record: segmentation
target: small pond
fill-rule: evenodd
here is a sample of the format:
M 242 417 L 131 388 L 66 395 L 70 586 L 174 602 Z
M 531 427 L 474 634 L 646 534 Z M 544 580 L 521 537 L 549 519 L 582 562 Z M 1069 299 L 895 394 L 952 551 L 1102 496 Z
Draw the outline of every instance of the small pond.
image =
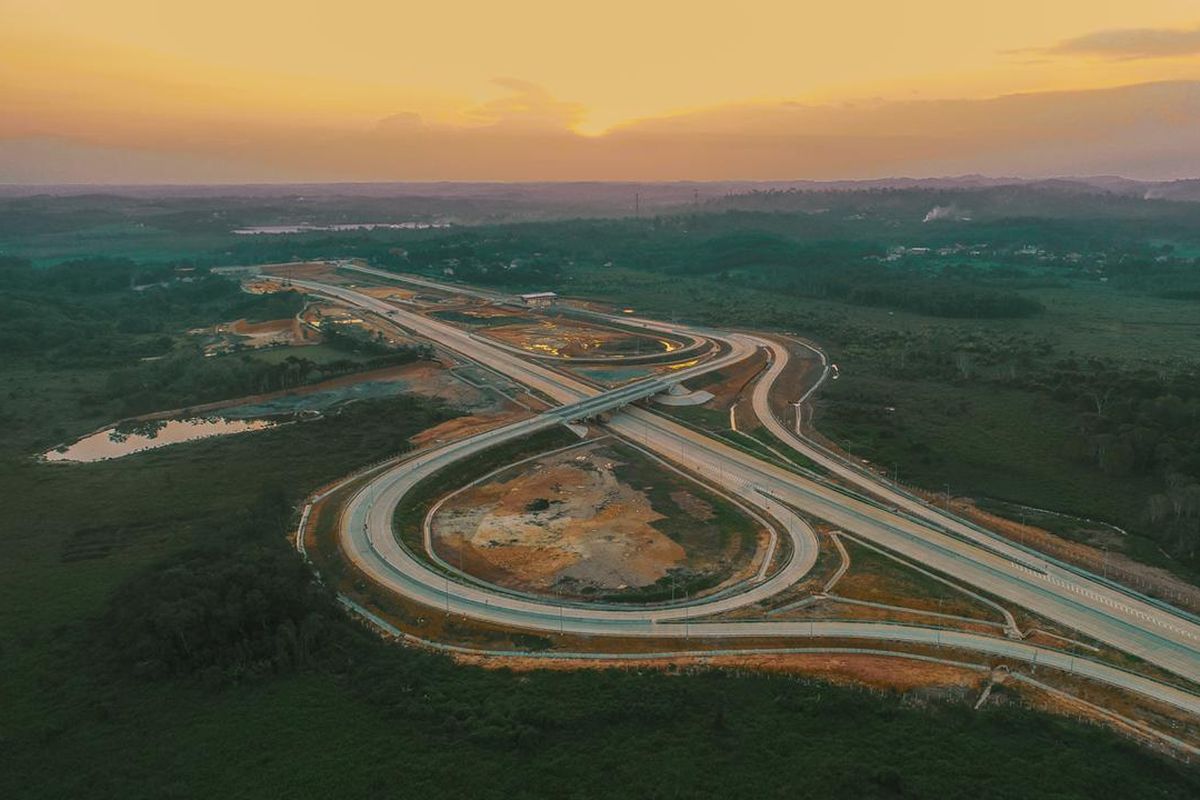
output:
M 216 418 L 188 418 L 190 419 L 148 421 L 111 427 L 84 437 L 71 444 L 45 453 L 45 460 L 53 462 L 92 462 L 117 458 L 134 453 L 199 439 L 255 431 L 273 427 L 279 423 L 264 419 L 239 420 Z

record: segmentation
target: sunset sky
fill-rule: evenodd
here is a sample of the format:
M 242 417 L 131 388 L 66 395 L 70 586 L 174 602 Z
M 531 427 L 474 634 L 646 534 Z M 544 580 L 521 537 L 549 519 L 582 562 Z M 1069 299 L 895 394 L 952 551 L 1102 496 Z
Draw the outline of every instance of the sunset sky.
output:
M 190 181 L 846 178 L 976 172 L 1015 174 L 1111 173 L 1153 178 L 1200 177 L 1200 31 L 1200 4 L 1193 0 L 1014 0 L 990 4 L 944 0 L 813 2 L 531 2 L 326 2 L 123 0 L 0 0 L 0 182 L 186 182 Z

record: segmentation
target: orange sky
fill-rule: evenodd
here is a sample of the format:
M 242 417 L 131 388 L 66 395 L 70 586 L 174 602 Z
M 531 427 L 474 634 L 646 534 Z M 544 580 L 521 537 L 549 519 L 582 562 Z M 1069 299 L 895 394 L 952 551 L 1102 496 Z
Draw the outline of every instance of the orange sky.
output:
M 602 4 L 508 0 L 504 2 L 325 2 L 122 0 L 0 0 L 0 182 L 74 180 L 478 179 L 856 177 L 855 163 L 893 172 L 971 165 L 972 145 L 981 171 L 1004 168 L 1054 171 L 1053 155 L 1026 153 L 1039 132 L 1036 116 L 1004 123 L 1026 127 L 998 145 L 995 132 L 966 124 L 953 115 L 978 113 L 957 105 L 941 121 L 959 136 L 944 154 L 935 150 L 943 135 L 927 122 L 908 135 L 921 137 L 917 161 L 888 139 L 891 124 L 928 118 L 938 106 L 912 106 L 913 101 L 983 100 L 1009 94 L 1069 91 L 1063 102 L 1076 102 L 1082 90 L 1200 78 L 1200 5 L 1193 0 L 1008 0 L 1004 4 L 937 0 L 819 2 L 754 0 L 731 3 L 611 0 Z M 1188 172 L 1189 151 L 1146 167 L 1146 157 L 1095 144 L 1094 165 L 1104 171 Z M 819 160 L 787 158 L 788 145 L 816 135 L 836 138 L 845 166 L 822 175 Z M 874 120 L 889 127 L 854 132 L 848 108 L 891 109 Z M 1195 119 L 1178 113 L 1154 137 L 1186 136 Z M 662 157 L 677 147 L 692 150 L 701 163 Z M 653 134 L 654 147 L 621 144 Z M 799 107 L 826 109 L 820 115 L 785 113 Z M 724 150 L 700 144 L 719 135 Z M 1025 150 L 1013 156 L 1013 136 Z

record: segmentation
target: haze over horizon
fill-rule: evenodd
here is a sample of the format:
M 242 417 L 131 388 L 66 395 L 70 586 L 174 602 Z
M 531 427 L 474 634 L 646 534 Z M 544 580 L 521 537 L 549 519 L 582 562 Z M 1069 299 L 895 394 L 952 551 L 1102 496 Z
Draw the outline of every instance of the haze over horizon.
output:
M 348 181 L 819 180 L 983 174 L 1032 178 L 1068 175 L 1113 175 L 1152 180 L 1200 177 L 1200 13 L 1192 1 L 1038 3 L 1018 0 L 992 11 L 945 0 L 830 8 L 822 4 L 750 0 L 736 14 L 671 1 L 647 7 L 619 0 L 600 14 L 538 1 L 411 8 L 358 0 L 341 3 L 337 12 L 279 2 L 240 4 L 219 0 L 200 8 L 133 0 L 97 4 L 71 0 L 0 0 L 0 108 L 0 183 L 215 183 Z

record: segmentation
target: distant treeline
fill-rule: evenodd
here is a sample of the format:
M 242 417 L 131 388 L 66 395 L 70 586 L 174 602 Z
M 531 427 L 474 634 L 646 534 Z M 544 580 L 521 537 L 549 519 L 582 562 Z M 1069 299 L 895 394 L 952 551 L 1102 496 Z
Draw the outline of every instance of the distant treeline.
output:
M 127 259 L 85 259 L 37 269 L 24 259 L 0 258 L 0 359 L 22 360 L 49 366 L 102 366 L 125 363 L 135 359 L 162 355 L 172 348 L 171 335 L 189 327 L 211 324 L 215 320 L 247 319 L 256 321 L 294 316 L 303 306 L 303 297 L 295 292 L 251 296 L 241 291 L 236 281 L 212 274 L 203 268 L 180 272 L 175 267 L 160 265 L 143 266 Z
M 966 270 L 955 270 L 934 276 L 906 266 L 890 266 L 878 261 L 884 250 L 878 246 L 835 241 L 800 244 L 770 233 L 750 232 L 711 238 L 696 245 L 691 259 L 672 268 L 673 272 L 714 276 L 716 280 L 807 297 L 835 300 L 857 305 L 897 309 L 930 316 L 956 318 L 1005 318 L 1034 316 L 1044 310 L 1038 301 L 1020 294 L 990 287 L 987 282 L 995 279 Z
M 822 298 L 937 317 L 1016 318 L 1039 314 L 1039 302 L 1024 291 L 1083 276 L 1095 282 L 1103 272 L 1114 288 L 1182 300 L 1194 299 L 1200 289 L 1193 253 L 1200 252 L 1200 203 L 1158 202 L 1050 187 L 995 187 L 981 190 L 899 189 L 835 192 L 767 192 L 733 196 L 647 218 L 574 219 L 439 229 L 326 232 L 273 236 L 230 236 L 189 256 L 197 264 L 207 265 L 356 257 L 378 266 L 516 290 L 545 289 L 568 291 L 578 275 L 614 267 L 655 274 L 700 276 L 716 284 L 766 288 L 786 296 Z M 208 212 L 211 201 L 172 199 L 154 203 L 113 198 L 119 213 L 152 220 L 165 230 L 219 231 L 235 224 L 225 209 Z M 113 213 L 78 197 L 11 200 L 13 214 L 42 220 L 50 230 L 69 230 L 68 208 L 87 208 L 105 218 Z M 252 202 L 256 221 L 287 219 L 290 201 Z M 105 275 L 110 287 L 122 282 L 147 283 L 155 279 L 153 268 L 129 265 L 135 273 Z M 956 208 L 953 218 L 926 223 L 924 217 L 933 207 Z M 926 256 L 886 259 L 891 248 L 924 248 Z M 938 249 L 970 248 L 978 244 L 984 248 L 974 256 L 937 255 Z M 63 268 L 57 278 L 68 285 L 82 280 Z
M 429 347 L 393 347 L 369 337 L 329 326 L 327 342 L 347 357 L 321 363 L 293 355 L 275 363 L 246 352 L 203 358 L 198 346 L 179 337 L 190 326 L 206 326 L 217 320 L 247 319 L 255 321 L 292 317 L 303 308 L 303 295 L 294 291 L 252 296 L 241 291 L 237 282 L 202 269 L 180 272 L 171 267 L 142 266 L 125 259 L 88 259 L 38 270 L 22 259 L 0 259 L 0 360 L 13 364 L 57 368 L 103 368 L 110 371 L 100 387 L 79 393 L 79 402 L 88 407 L 105 407 L 117 416 L 128 416 L 252 394 L 289 389 L 355 371 L 407 363 L 429 355 Z

